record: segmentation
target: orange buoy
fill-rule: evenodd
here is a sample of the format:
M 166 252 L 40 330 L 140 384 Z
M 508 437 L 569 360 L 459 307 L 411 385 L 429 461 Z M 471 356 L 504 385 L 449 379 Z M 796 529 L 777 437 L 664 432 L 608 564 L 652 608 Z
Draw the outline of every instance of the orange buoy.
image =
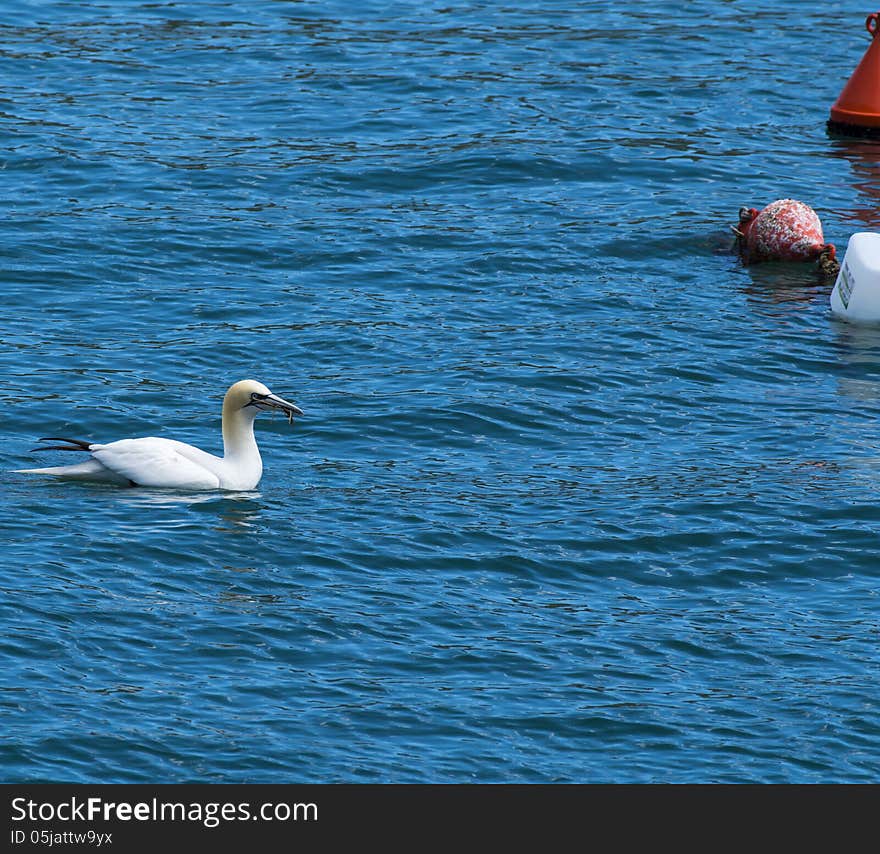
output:
M 754 208 L 741 207 L 739 224 L 731 228 L 737 236 L 737 248 L 744 263 L 748 264 L 766 261 L 816 261 L 822 258 L 834 262 L 836 253 L 834 246 L 825 242 L 821 222 L 818 216 L 810 206 L 792 199 L 782 199 L 773 202 L 760 211 Z
M 856 136 L 880 136 L 880 41 L 877 37 L 880 30 L 880 13 L 872 13 L 867 17 L 866 27 L 872 38 L 864 55 L 831 109 L 827 126 L 829 131 Z

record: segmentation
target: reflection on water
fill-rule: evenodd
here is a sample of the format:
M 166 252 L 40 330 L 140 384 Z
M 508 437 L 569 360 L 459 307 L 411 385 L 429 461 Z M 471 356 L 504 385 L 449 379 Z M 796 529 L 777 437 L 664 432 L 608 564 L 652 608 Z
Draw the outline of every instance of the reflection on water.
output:
M 282 603 L 285 601 L 283 597 L 277 595 L 271 594 L 248 593 L 232 590 L 228 590 L 220 593 L 217 600 L 222 604 L 240 606 L 244 610 L 250 610 L 247 606 L 260 605 L 272 605 Z
M 880 227 L 880 141 L 859 139 L 834 138 L 831 141 L 830 154 L 849 161 L 855 177 L 853 185 L 861 197 L 869 202 L 868 206 L 860 205 L 850 210 L 840 212 L 844 218 L 860 222 L 873 229 Z
M 880 380 L 860 379 L 842 377 L 839 382 L 838 387 L 839 393 L 843 396 L 851 399 L 863 401 L 871 401 L 880 400 Z
M 814 264 L 801 263 L 766 262 L 750 265 L 747 269 L 749 280 L 741 289 L 751 303 L 755 304 L 758 309 L 775 316 L 805 309 L 815 301 L 828 298 L 832 286 L 821 279 Z
M 239 492 L 186 492 L 167 490 L 138 490 L 123 492 L 123 502 L 136 507 L 140 506 L 167 507 L 182 505 L 192 506 L 201 504 L 231 502 L 247 502 L 255 505 L 255 500 L 262 497 L 260 493 L 255 491 Z
M 834 339 L 836 354 L 845 369 L 839 378 L 838 385 L 840 394 L 848 398 L 861 401 L 871 401 L 880 400 L 880 327 L 873 325 L 863 325 L 834 319 L 833 324 L 835 335 Z
M 833 318 L 833 325 L 835 336 L 834 341 L 838 356 L 848 364 L 868 365 L 872 364 L 880 368 L 880 326 L 854 323 Z
M 262 507 L 260 500 L 263 496 L 257 491 L 241 492 L 197 492 L 193 493 L 165 490 L 133 490 L 122 493 L 121 503 L 138 509 L 161 510 L 185 508 L 203 513 L 217 510 L 217 523 L 213 526 L 215 530 L 241 534 L 256 526 Z M 143 515 L 138 517 L 138 527 L 144 530 L 164 529 L 192 524 L 194 519 L 189 514 L 171 519 L 166 516 L 151 520 Z
M 260 506 L 252 501 L 242 505 L 228 504 L 220 509 L 220 524 L 216 525 L 216 530 L 234 533 L 243 533 L 255 526 L 258 519 Z

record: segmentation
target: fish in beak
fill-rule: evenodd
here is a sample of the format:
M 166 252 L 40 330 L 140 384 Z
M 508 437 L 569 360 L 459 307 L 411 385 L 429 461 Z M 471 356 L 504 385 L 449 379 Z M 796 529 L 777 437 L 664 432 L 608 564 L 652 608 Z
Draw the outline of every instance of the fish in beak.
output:
M 287 416 L 289 423 L 293 423 L 293 416 L 303 416 L 304 412 L 296 405 L 272 393 L 262 394 L 255 392 L 252 393 L 249 402 L 244 406 L 253 406 L 262 411 L 279 410 Z

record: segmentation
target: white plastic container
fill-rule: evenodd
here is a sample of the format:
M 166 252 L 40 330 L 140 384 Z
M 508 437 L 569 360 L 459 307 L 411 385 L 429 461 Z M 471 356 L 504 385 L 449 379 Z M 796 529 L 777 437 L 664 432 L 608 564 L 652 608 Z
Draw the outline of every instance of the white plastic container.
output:
M 880 234 L 871 232 L 857 232 L 850 237 L 843 261 L 830 297 L 831 310 L 837 316 L 856 323 L 880 323 Z

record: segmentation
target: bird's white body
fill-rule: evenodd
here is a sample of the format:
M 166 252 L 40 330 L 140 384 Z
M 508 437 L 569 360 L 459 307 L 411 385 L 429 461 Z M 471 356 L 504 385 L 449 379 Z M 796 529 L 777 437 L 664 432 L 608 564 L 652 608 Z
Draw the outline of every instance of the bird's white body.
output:
M 179 441 L 156 437 L 132 438 L 105 444 L 94 444 L 89 447 L 92 459 L 77 465 L 31 470 L 31 473 L 43 473 L 70 478 L 108 482 L 129 485 L 199 490 L 204 489 L 223 489 L 246 490 L 254 488 L 259 481 L 262 473 L 261 457 L 254 441 L 252 453 L 239 460 L 221 458 Z
M 194 490 L 249 490 L 255 488 L 261 479 L 263 467 L 253 428 L 255 416 L 262 409 L 281 409 L 292 419 L 293 414 L 302 414 L 298 407 L 272 394 L 267 387 L 253 380 L 246 380 L 235 384 L 228 390 L 224 399 L 222 422 L 225 456 L 219 457 L 180 441 L 156 437 L 125 439 L 105 444 L 93 444 L 62 439 L 75 447 L 63 449 L 88 451 L 92 458 L 80 464 L 18 471 L 72 479 L 104 482 L 124 485 Z

